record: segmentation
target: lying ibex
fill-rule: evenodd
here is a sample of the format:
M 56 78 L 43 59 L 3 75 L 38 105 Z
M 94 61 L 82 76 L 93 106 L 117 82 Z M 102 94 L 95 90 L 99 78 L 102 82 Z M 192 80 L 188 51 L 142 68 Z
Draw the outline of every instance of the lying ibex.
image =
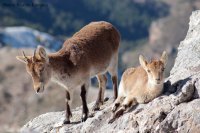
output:
M 66 118 L 64 124 L 70 123 L 70 118 L 72 114 L 70 110 L 70 102 L 71 104 L 73 90 L 78 87 L 82 90 L 80 95 L 82 100 L 83 109 L 82 114 L 82 121 L 85 121 L 88 117 L 88 110 L 86 98 L 91 76 L 92 77 L 96 75 L 99 82 L 99 91 L 96 102 L 92 110 L 98 110 L 101 104 L 103 104 L 105 87 L 106 87 L 106 74 L 107 70 L 111 74 L 113 83 L 114 97 L 116 100 L 117 96 L 117 82 L 118 56 L 118 52 L 120 37 L 119 33 L 110 23 L 101 21 L 103 22 L 93 22 L 89 24 L 84 27 L 78 32 L 74 34 L 71 38 L 65 41 L 62 48 L 58 52 L 47 55 L 45 49 L 41 46 L 36 49 L 33 56 L 26 56 L 25 54 L 22 56 L 17 56 L 17 59 L 25 63 L 26 63 L 26 68 L 28 73 L 32 76 L 34 89 L 38 93 L 43 92 L 45 84 L 51 79 L 66 89 Z
M 154 60 L 149 63 L 146 61 L 142 55 L 140 55 L 139 59 L 141 66 L 140 66 L 136 68 L 130 68 L 126 70 L 123 74 L 119 87 L 119 92 L 118 97 L 114 103 L 112 108 L 113 114 L 112 118 L 109 121 L 109 123 L 112 123 L 115 119 L 121 115 L 132 106 L 133 106 L 139 103 L 146 103 L 152 100 L 157 97 L 162 93 L 163 89 L 163 83 L 164 77 L 163 75 L 164 71 L 167 61 L 167 55 L 165 51 L 164 51 L 160 60 Z M 122 99 L 124 101 L 121 103 Z

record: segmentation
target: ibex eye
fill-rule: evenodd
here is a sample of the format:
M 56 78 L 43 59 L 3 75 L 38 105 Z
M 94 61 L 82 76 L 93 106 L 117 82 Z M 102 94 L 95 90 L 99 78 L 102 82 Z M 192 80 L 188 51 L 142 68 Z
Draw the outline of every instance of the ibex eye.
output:
M 166 68 L 162 68 L 162 71 L 166 70 L 164 69 Z
M 150 73 L 150 70 L 147 70 L 148 73 Z

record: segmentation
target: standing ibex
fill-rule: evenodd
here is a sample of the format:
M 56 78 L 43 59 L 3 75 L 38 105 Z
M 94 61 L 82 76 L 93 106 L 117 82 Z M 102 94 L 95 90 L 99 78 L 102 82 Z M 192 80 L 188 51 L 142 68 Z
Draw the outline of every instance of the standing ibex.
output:
M 154 60 L 149 63 L 146 61 L 142 55 L 140 55 L 139 59 L 141 66 L 140 66 L 136 68 L 130 68 L 128 69 L 123 73 L 121 81 L 119 87 L 119 95 L 114 104 L 112 108 L 113 114 L 112 118 L 108 122 L 111 123 L 118 117 L 124 113 L 124 111 L 128 110 L 130 107 L 139 103 L 146 103 L 152 100 L 157 97 L 162 93 L 163 89 L 163 83 L 164 77 L 163 75 L 164 71 L 167 61 L 167 55 L 165 51 L 164 51 L 160 60 Z M 123 100 L 122 104 L 121 100 Z M 122 99 L 125 98 L 124 100 Z
M 107 80 L 105 75 L 107 71 L 111 74 L 113 83 L 114 97 L 116 100 L 117 96 L 117 82 L 118 56 L 118 52 L 120 37 L 119 33 L 114 26 L 107 22 L 100 21 L 102 22 L 93 22 L 89 24 L 84 27 L 78 32 L 74 34 L 71 38 L 65 41 L 62 48 L 58 52 L 54 53 L 48 55 L 43 47 L 38 47 L 35 51 L 33 56 L 26 56 L 23 52 L 24 56 L 17 56 L 17 59 L 25 63 L 26 63 L 26 68 L 28 73 L 32 76 L 34 89 L 37 93 L 42 92 L 46 83 L 51 79 L 66 89 L 66 118 L 64 124 L 70 123 L 70 118 L 72 115 L 70 108 L 70 104 L 72 99 L 72 93 L 75 88 L 80 87 L 81 91 L 80 95 L 82 100 L 83 109 L 82 116 L 82 121 L 85 121 L 88 117 L 88 110 L 86 98 L 89 85 L 90 81 L 90 78 L 96 75 L 99 83 L 99 91 L 96 102 L 92 110 L 98 110 L 101 104 L 103 104 L 104 94 L 105 89 Z

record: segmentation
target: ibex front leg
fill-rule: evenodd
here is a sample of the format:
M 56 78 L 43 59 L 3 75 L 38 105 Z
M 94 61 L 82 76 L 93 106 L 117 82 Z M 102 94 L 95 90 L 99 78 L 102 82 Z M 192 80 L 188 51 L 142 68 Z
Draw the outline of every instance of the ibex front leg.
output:
M 89 85 L 90 84 L 85 84 L 81 86 L 81 94 L 80 94 L 82 102 L 83 107 L 82 112 L 82 122 L 87 120 L 88 116 L 88 112 L 89 112 L 87 105 L 87 92 Z
M 66 100 L 65 98 L 66 106 L 66 117 L 64 121 L 64 124 L 70 124 L 70 118 L 72 117 L 71 108 L 70 110 L 71 103 L 71 99 L 72 101 L 70 93 L 68 93 L 70 92 L 66 90 Z
M 123 115 L 124 112 L 128 110 L 131 106 L 138 104 L 137 103 L 136 99 L 131 96 L 127 96 L 124 100 L 121 107 L 115 112 L 114 110 L 112 118 L 109 120 L 108 124 L 109 123 L 113 123 L 114 122 L 116 118 L 121 117 L 119 116 Z

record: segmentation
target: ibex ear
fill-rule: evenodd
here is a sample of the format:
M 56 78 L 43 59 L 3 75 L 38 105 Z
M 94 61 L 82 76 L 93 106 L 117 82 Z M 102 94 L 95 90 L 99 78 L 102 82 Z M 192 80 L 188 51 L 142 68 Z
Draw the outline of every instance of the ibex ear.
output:
M 160 59 L 160 61 L 162 61 L 164 65 L 165 67 L 166 65 L 168 60 L 168 56 L 166 52 L 167 51 L 163 51 L 162 55 Z
M 139 57 L 139 61 L 142 67 L 146 70 L 147 65 L 147 61 L 145 59 L 141 54 Z
M 48 56 L 44 48 L 45 47 L 43 47 L 39 45 L 36 50 L 36 54 L 35 55 L 38 60 L 42 60 L 49 61 Z

